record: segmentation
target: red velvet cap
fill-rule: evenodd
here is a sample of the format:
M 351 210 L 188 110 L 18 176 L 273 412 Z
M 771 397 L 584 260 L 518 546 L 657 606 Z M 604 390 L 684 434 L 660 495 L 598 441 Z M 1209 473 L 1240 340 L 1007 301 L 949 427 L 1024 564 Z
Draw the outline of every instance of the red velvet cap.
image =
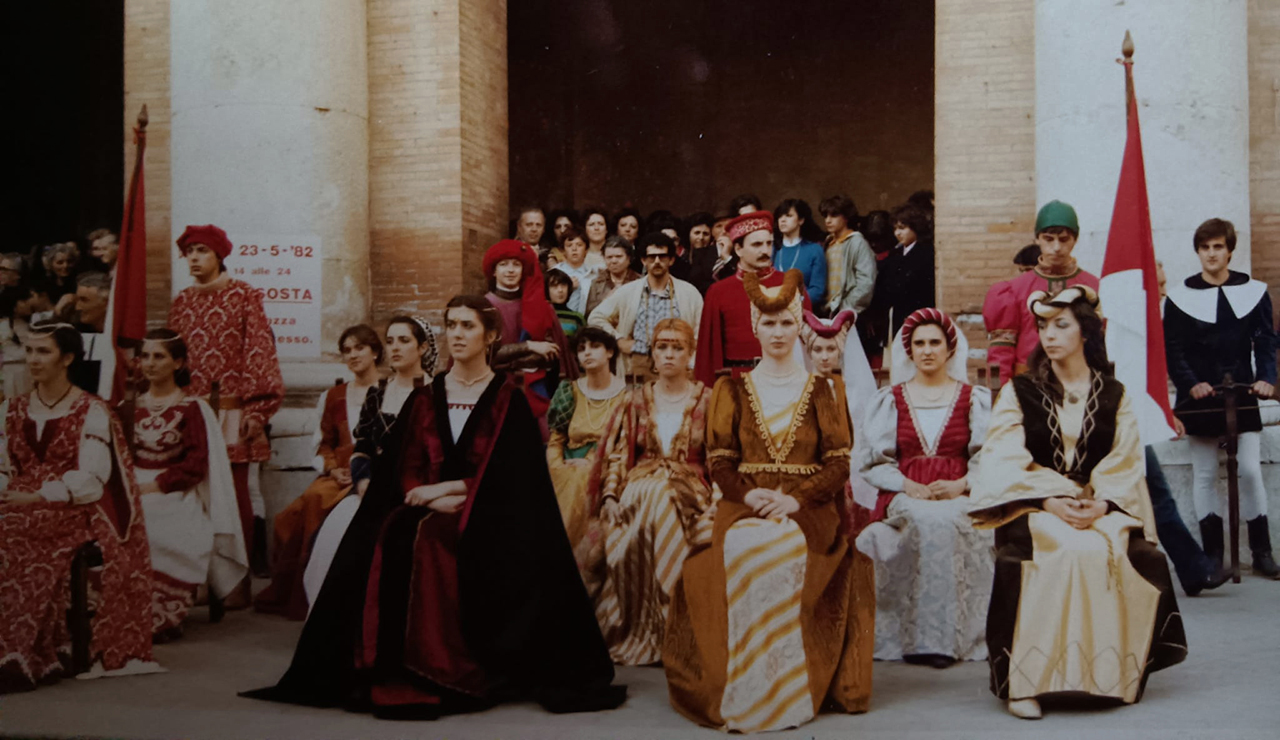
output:
M 183 233 L 176 241 L 181 254 L 186 255 L 194 244 L 202 244 L 208 247 L 222 259 L 226 259 L 232 252 L 233 246 L 225 231 L 214 225 L 188 225 Z
M 772 232 L 774 227 L 774 220 L 772 214 L 766 211 L 758 211 L 737 216 L 726 225 L 726 232 L 733 243 L 741 240 L 747 235 L 755 231 L 766 230 Z

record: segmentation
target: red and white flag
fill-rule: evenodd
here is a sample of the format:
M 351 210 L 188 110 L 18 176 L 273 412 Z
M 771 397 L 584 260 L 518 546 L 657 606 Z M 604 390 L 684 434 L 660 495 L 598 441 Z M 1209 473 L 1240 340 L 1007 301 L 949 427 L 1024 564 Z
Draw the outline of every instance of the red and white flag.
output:
M 123 401 L 133 352 L 141 343 L 146 330 L 146 266 L 145 190 L 143 161 L 146 144 L 147 111 L 145 105 L 138 118 L 138 126 L 134 129 L 136 148 L 135 166 L 130 181 L 125 203 L 115 272 L 112 282 L 105 325 L 112 344 L 114 363 L 103 362 L 99 376 L 99 395 L 115 405 Z
M 1167 369 L 1156 265 L 1136 99 L 1132 83 L 1132 61 L 1125 61 L 1128 133 L 1100 282 L 1100 300 L 1106 323 L 1106 344 L 1110 360 L 1115 363 L 1116 378 L 1124 384 L 1137 414 L 1143 444 L 1151 444 L 1175 437 L 1168 388 Z

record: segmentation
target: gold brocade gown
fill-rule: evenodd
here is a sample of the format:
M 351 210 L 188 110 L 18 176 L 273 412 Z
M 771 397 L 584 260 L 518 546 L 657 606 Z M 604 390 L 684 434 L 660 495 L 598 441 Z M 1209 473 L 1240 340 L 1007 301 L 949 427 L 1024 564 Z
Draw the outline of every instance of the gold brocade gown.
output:
M 721 497 L 715 513 L 711 545 L 690 554 L 673 597 L 663 653 L 671 700 L 677 710 L 698 723 L 746 733 L 802 725 L 828 704 L 847 712 L 866 711 L 870 691 L 874 620 L 874 587 L 867 568 L 855 567 L 854 552 L 839 530 L 840 518 L 835 501 L 848 478 L 851 435 L 843 384 L 809 374 L 800 389 L 758 387 L 754 372 L 716 382 L 708 416 L 707 453 L 710 476 Z M 742 499 L 755 487 L 779 489 L 800 501 L 800 510 L 781 520 L 758 518 Z

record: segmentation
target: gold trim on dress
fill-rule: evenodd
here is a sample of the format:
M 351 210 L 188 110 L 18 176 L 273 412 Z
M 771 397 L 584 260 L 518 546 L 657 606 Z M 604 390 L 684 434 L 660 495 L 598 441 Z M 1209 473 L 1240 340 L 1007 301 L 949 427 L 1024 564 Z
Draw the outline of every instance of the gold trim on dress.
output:
M 781 449 L 775 446 L 774 437 L 764 418 L 763 411 L 755 385 L 750 373 L 745 373 L 746 381 L 745 385 L 750 405 L 758 428 L 765 443 L 767 451 L 775 464 L 784 464 L 796 442 L 796 434 L 810 403 L 816 375 L 809 374 L 801 394 L 796 404 L 795 410 L 785 436 Z
M 743 463 L 738 466 L 738 472 L 747 474 L 767 472 L 788 474 L 807 475 L 812 475 L 817 473 L 822 469 L 822 465 L 812 464 L 772 463 Z M 849 454 L 846 449 L 844 454 Z

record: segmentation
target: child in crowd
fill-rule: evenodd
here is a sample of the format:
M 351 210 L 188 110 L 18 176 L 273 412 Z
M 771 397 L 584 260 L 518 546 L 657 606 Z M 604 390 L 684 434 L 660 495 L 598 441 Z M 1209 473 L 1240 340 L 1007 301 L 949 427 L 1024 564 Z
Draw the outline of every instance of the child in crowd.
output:
M 552 270 L 545 274 L 547 299 L 552 305 L 566 338 L 572 339 L 585 324 L 585 319 L 582 314 L 569 308 L 568 301 L 573 289 L 573 279 L 566 273 L 559 270 Z

